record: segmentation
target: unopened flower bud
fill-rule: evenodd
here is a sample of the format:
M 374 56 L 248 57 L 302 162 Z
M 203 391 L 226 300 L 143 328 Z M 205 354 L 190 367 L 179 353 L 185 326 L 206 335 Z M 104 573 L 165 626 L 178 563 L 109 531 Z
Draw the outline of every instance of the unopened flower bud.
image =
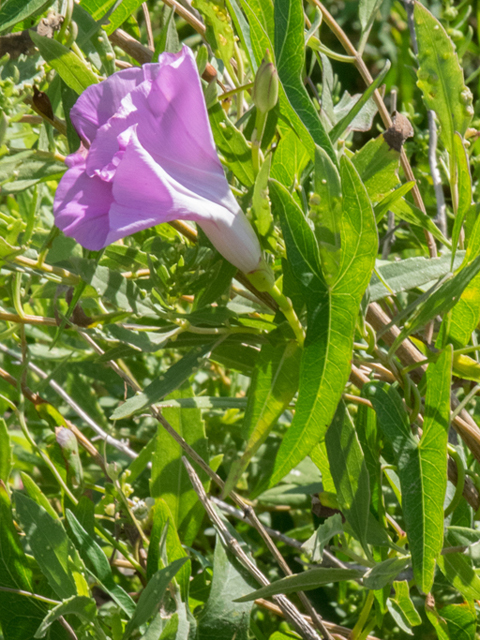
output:
M 253 88 L 252 99 L 257 109 L 264 113 L 266 113 L 275 107 L 278 100 L 278 73 L 273 63 L 272 59 L 268 50 L 256 74 Z

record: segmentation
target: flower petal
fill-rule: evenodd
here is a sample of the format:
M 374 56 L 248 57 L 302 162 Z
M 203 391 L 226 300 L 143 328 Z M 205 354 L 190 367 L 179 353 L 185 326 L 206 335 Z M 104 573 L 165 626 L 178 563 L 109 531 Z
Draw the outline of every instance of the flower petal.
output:
M 108 244 L 106 240 L 109 230 L 109 222 L 108 213 L 113 202 L 112 185 L 101 180 L 97 177 L 90 178 L 85 171 L 85 163 L 75 165 L 66 172 L 62 178 L 56 191 L 54 205 L 55 223 L 67 236 L 72 237 L 84 247 L 91 250 L 99 250 Z
M 201 86 L 193 55 L 188 47 L 184 47 L 180 53 L 163 55 L 155 73 L 150 69 L 149 79 L 140 84 L 124 97 L 114 116 L 98 130 L 87 160 L 87 172 L 91 175 L 98 175 L 107 180 L 113 179 L 115 168 L 111 160 L 119 150 L 119 136 L 130 126 L 137 124 L 137 135 L 140 142 L 157 163 L 165 169 L 173 179 L 200 195 L 235 211 L 238 207 L 232 195 L 216 152 L 210 128 Z
M 100 83 L 91 85 L 82 93 L 71 110 L 70 117 L 80 137 L 91 144 L 99 127 L 106 123 L 116 112 L 122 99 L 145 79 L 145 74 L 143 68 L 137 67 L 119 71 Z
M 235 212 L 209 200 L 188 189 L 174 180 L 152 157 L 140 144 L 134 126 L 130 131 L 130 139 L 127 144 L 113 181 L 113 192 L 114 200 L 109 213 L 110 230 L 105 240 L 106 245 L 126 236 L 158 224 L 179 219 L 196 221 L 200 224 L 221 254 L 233 264 L 247 273 L 256 269 L 261 259 L 261 250 L 258 239 L 245 216 L 232 196 L 232 200 L 236 206 Z

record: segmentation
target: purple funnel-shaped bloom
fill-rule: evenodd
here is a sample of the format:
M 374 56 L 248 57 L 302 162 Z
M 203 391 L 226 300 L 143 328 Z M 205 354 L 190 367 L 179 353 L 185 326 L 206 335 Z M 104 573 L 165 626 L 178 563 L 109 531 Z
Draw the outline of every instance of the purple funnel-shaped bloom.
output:
M 56 225 L 68 236 L 72 237 L 89 250 L 97 250 L 140 230 L 177 219 L 194 221 L 200 225 L 220 253 L 239 269 L 247 273 L 255 271 L 264 264 L 259 243 L 251 226 L 232 195 L 216 152 L 195 61 L 190 48 L 184 47 L 179 54 L 162 53 L 158 63 L 120 71 L 99 84 L 90 86 L 79 98 L 70 113 L 72 121 L 84 144 L 78 151 L 67 158 L 68 169 L 61 181 L 56 193 L 54 207 Z

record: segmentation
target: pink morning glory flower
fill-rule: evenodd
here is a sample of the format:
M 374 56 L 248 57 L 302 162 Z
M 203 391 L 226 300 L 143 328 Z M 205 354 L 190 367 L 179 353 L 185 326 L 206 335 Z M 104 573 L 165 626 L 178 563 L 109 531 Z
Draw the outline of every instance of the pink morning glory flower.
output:
M 117 72 L 101 83 L 89 86 L 79 98 L 70 113 L 72 121 L 83 142 L 80 150 L 66 158 L 68 169 L 59 183 L 54 202 L 55 224 L 68 236 L 72 237 L 87 249 L 98 250 L 126 236 L 161 223 L 179 219 L 194 221 L 200 226 L 220 253 L 245 274 L 266 269 L 258 239 L 231 192 L 215 149 L 198 72 L 192 51 L 185 45 L 179 54 L 162 53 L 158 62 Z

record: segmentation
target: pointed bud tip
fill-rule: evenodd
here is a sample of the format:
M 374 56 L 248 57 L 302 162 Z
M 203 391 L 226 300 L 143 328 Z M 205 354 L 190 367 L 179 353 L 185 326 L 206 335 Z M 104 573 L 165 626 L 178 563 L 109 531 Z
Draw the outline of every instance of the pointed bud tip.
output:
M 278 73 L 268 48 L 255 77 L 252 95 L 253 102 L 258 109 L 265 113 L 274 108 L 278 100 Z

